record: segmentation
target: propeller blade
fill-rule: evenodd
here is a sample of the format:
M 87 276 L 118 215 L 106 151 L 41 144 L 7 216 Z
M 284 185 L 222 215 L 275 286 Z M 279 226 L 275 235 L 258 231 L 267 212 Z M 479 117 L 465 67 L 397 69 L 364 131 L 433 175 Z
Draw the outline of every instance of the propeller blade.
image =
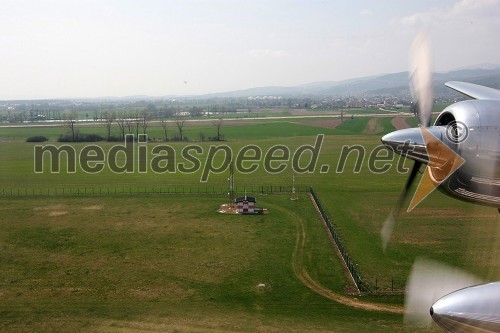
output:
M 432 73 L 431 50 L 429 40 L 424 32 L 420 32 L 415 38 L 412 44 L 410 54 L 410 89 L 412 97 L 417 104 L 420 123 L 421 125 L 426 127 L 430 126 L 431 116 L 433 104 L 433 82 Z
M 386 248 L 389 241 L 391 237 L 392 233 L 395 223 L 395 218 L 394 216 L 395 210 L 393 209 L 385 221 L 384 220 L 383 226 L 381 230 L 381 235 L 383 250 L 385 251 Z
M 404 203 L 408 196 L 410 189 L 412 185 L 415 180 L 419 170 L 422 163 L 417 161 L 415 161 L 407 180 L 404 189 L 399 198 L 395 206 L 391 212 L 388 217 L 384 222 L 381 232 L 381 236 L 384 252 L 389 241 L 391 237 L 392 233 L 396 220 L 400 213 L 402 207 Z
M 421 125 L 426 127 L 430 126 L 431 116 L 433 104 L 433 85 L 430 44 L 426 35 L 422 31 L 414 39 L 410 52 L 410 89 L 412 96 L 418 107 L 418 113 Z M 398 200 L 395 208 L 393 209 L 384 223 L 381 232 L 381 236 L 384 250 L 385 250 L 392 233 L 393 228 L 400 213 L 403 204 L 408 196 L 411 186 L 416 178 L 421 163 L 416 160 L 410 173 L 404 189 Z
M 407 283 L 405 299 L 405 323 L 417 326 L 427 327 L 431 324 L 432 320 L 430 313 L 431 306 L 440 298 L 456 290 L 481 283 L 480 279 L 469 273 L 461 270 L 429 259 L 417 258 L 413 266 Z
M 422 164 L 422 162 L 415 161 L 413 166 L 411 170 L 406 183 L 405 184 L 404 190 L 402 194 L 401 194 L 397 204 L 398 209 L 401 209 L 404 202 L 407 198 L 411 187 L 414 182 L 419 171 L 420 167 Z

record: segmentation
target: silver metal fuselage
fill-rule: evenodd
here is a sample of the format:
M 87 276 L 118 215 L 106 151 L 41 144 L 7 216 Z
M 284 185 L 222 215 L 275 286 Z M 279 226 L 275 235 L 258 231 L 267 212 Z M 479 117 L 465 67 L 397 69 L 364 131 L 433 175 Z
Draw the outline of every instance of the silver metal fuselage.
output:
M 441 298 L 433 304 L 430 310 L 431 315 L 434 321 L 441 327 L 447 331 L 452 332 L 500 332 L 500 282 L 494 282 L 470 287 L 455 291 Z
M 450 175 L 446 180 L 439 184 L 438 189 L 446 194 L 456 198 L 487 206 L 500 207 L 500 100 L 468 100 L 453 104 L 443 110 L 436 120 L 435 124 L 427 129 L 432 134 L 463 158 L 465 162 L 459 169 Z M 425 143 L 419 128 L 410 128 L 389 133 L 381 139 L 384 144 L 397 152 L 409 158 L 428 164 L 429 160 Z M 468 133 L 463 141 L 457 142 L 450 136 L 448 128 L 454 121 L 465 125 Z M 400 150 L 406 141 L 411 149 Z M 431 165 L 428 172 L 433 172 Z

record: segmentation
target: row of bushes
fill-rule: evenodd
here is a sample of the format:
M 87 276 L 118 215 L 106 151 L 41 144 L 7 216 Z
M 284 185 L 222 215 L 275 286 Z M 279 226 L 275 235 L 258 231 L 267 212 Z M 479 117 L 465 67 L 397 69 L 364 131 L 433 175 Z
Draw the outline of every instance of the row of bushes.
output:
M 44 136 L 34 136 L 27 138 L 26 141 L 29 142 L 44 142 L 48 141 L 48 138 Z
M 92 142 L 105 141 L 105 140 L 102 136 L 95 134 L 79 134 L 79 135 L 74 137 L 74 139 L 72 135 L 65 134 L 67 135 L 62 135 L 58 138 L 57 142 Z M 27 137 L 26 142 L 45 142 L 50 140 L 47 137 L 43 136 L 33 136 L 28 138 Z M 116 140 L 108 140 L 111 141 L 123 141 L 116 138 L 111 138 Z
M 73 136 L 69 134 L 62 135 L 58 137 L 58 142 L 93 142 L 104 141 L 104 139 L 102 136 L 95 134 L 86 134 L 80 133 L 77 135 Z

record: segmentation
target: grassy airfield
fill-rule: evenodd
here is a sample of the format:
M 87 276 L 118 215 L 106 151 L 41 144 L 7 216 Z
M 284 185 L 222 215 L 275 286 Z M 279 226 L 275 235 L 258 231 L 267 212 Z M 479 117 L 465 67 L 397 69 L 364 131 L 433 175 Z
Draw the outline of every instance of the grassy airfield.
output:
M 256 193 L 257 205 L 268 209 L 269 214 L 262 216 L 235 216 L 216 213 L 219 205 L 227 201 L 226 195 L 184 194 L 137 194 L 153 188 L 200 187 L 225 188 L 229 173 L 211 174 L 207 183 L 199 184 L 201 172 L 166 174 L 146 173 L 116 174 L 106 169 L 97 174 L 33 173 L 33 144 L 23 141 L 29 135 L 45 135 L 54 141 L 65 129 L 48 127 L 35 129 L 0 128 L 0 182 L 4 195 L 0 210 L 0 331 L 200 332 L 239 331 L 256 332 L 385 332 L 390 331 L 419 332 L 418 328 L 404 327 L 402 315 L 377 311 L 367 311 L 335 302 L 311 288 L 311 280 L 334 294 L 343 296 L 350 283 L 320 221 L 306 193 L 299 193 L 300 201 L 289 201 L 289 195 Z M 379 234 L 382 225 L 402 189 L 406 175 L 396 172 L 396 156 L 388 173 L 371 174 L 366 155 L 359 173 L 354 172 L 355 154 L 348 156 L 343 173 L 335 173 L 343 145 L 361 144 L 369 152 L 379 144 L 381 135 L 394 129 L 388 119 L 367 118 L 354 118 L 331 129 L 285 121 L 277 121 L 224 127 L 226 143 L 236 152 L 250 142 L 266 150 L 277 144 L 287 145 L 292 152 L 302 144 L 314 144 L 316 134 L 326 134 L 315 173 L 295 175 L 297 183 L 314 187 L 364 280 L 371 286 L 387 292 L 390 287 L 403 288 L 415 258 L 423 256 L 466 269 L 488 280 L 500 278 L 498 213 L 494 209 L 480 208 L 434 193 L 410 214 L 402 214 L 386 252 L 382 250 Z M 250 189 L 256 185 L 291 185 L 291 169 L 274 175 L 266 173 L 261 165 L 254 173 L 236 176 L 236 187 Z M 396 294 L 347 296 L 352 301 L 403 307 L 403 295 Z M 90 193 L 97 189 L 125 189 L 121 195 Z M 76 188 L 88 190 L 87 194 L 66 195 Z M 178 153 L 187 143 L 169 143 Z M 330 165 L 328 173 L 318 172 L 321 165 Z M 152 128 L 152 137 L 161 135 L 160 128 Z M 199 126 L 187 136 L 195 139 Z M 207 150 L 212 143 L 202 142 L 200 146 Z M 16 196 L 16 188 L 29 195 Z M 99 143 L 106 152 L 112 145 Z M 79 151 L 85 144 L 75 144 Z

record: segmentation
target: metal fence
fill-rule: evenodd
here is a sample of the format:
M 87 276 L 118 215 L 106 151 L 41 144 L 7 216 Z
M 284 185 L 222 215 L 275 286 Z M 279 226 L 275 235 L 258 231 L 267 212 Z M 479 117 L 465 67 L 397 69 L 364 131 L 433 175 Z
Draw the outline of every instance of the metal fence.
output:
M 405 288 L 405 282 L 386 276 L 379 276 L 365 277 L 362 279 L 357 269 L 357 266 L 348 254 L 346 249 L 341 240 L 326 212 L 322 206 L 320 201 L 317 195 L 310 186 L 309 191 L 326 225 L 343 260 L 345 265 L 352 277 L 357 287 L 361 292 L 379 294 L 400 294 L 404 292 Z
M 73 186 L 26 188 L 6 188 L 0 189 L 0 197 L 28 197 L 51 196 L 92 196 L 115 195 L 134 195 L 143 194 L 147 195 L 170 194 L 189 194 L 212 195 L 227 195 L 229 190 L 227 186 L 193 186 L 195 185 L 185 186 L 167 186 L 145 187 L 136 186 L 98 187 Z M 280 185 L 266 185 L 264 186 L 243 186 L 235 187 L 234 191 L 238 194 L 267 194 L 292 193 L 292 186 Z M 295 185 L 295 191 L 305 193 L 309 191 L 309 186 L 305 185 Z
M 346 249 L 342 243 L 338 234 L 335 230 L 328 216 L 322 206 L 318 197 L 314 191 L 312 187 L 310 187 L 309 191 L 326 225 L 343 260 L 345 265 L 349 272 L 358 289 L 363 292 L 371 292 L 370 288 L 363 282 L 360 275 L 355 266 L 355 264 L 348 254 Z
M 395 279 L 389 276 L 379 275 L 381 276 L 369 277 L 365 276 L 363 281 L 365 285 L 370 286 L 371 293 L 378 294 L 400 294 L 404 293 L 406 285 L 406 281 L 402 281 L 399 279 Z

